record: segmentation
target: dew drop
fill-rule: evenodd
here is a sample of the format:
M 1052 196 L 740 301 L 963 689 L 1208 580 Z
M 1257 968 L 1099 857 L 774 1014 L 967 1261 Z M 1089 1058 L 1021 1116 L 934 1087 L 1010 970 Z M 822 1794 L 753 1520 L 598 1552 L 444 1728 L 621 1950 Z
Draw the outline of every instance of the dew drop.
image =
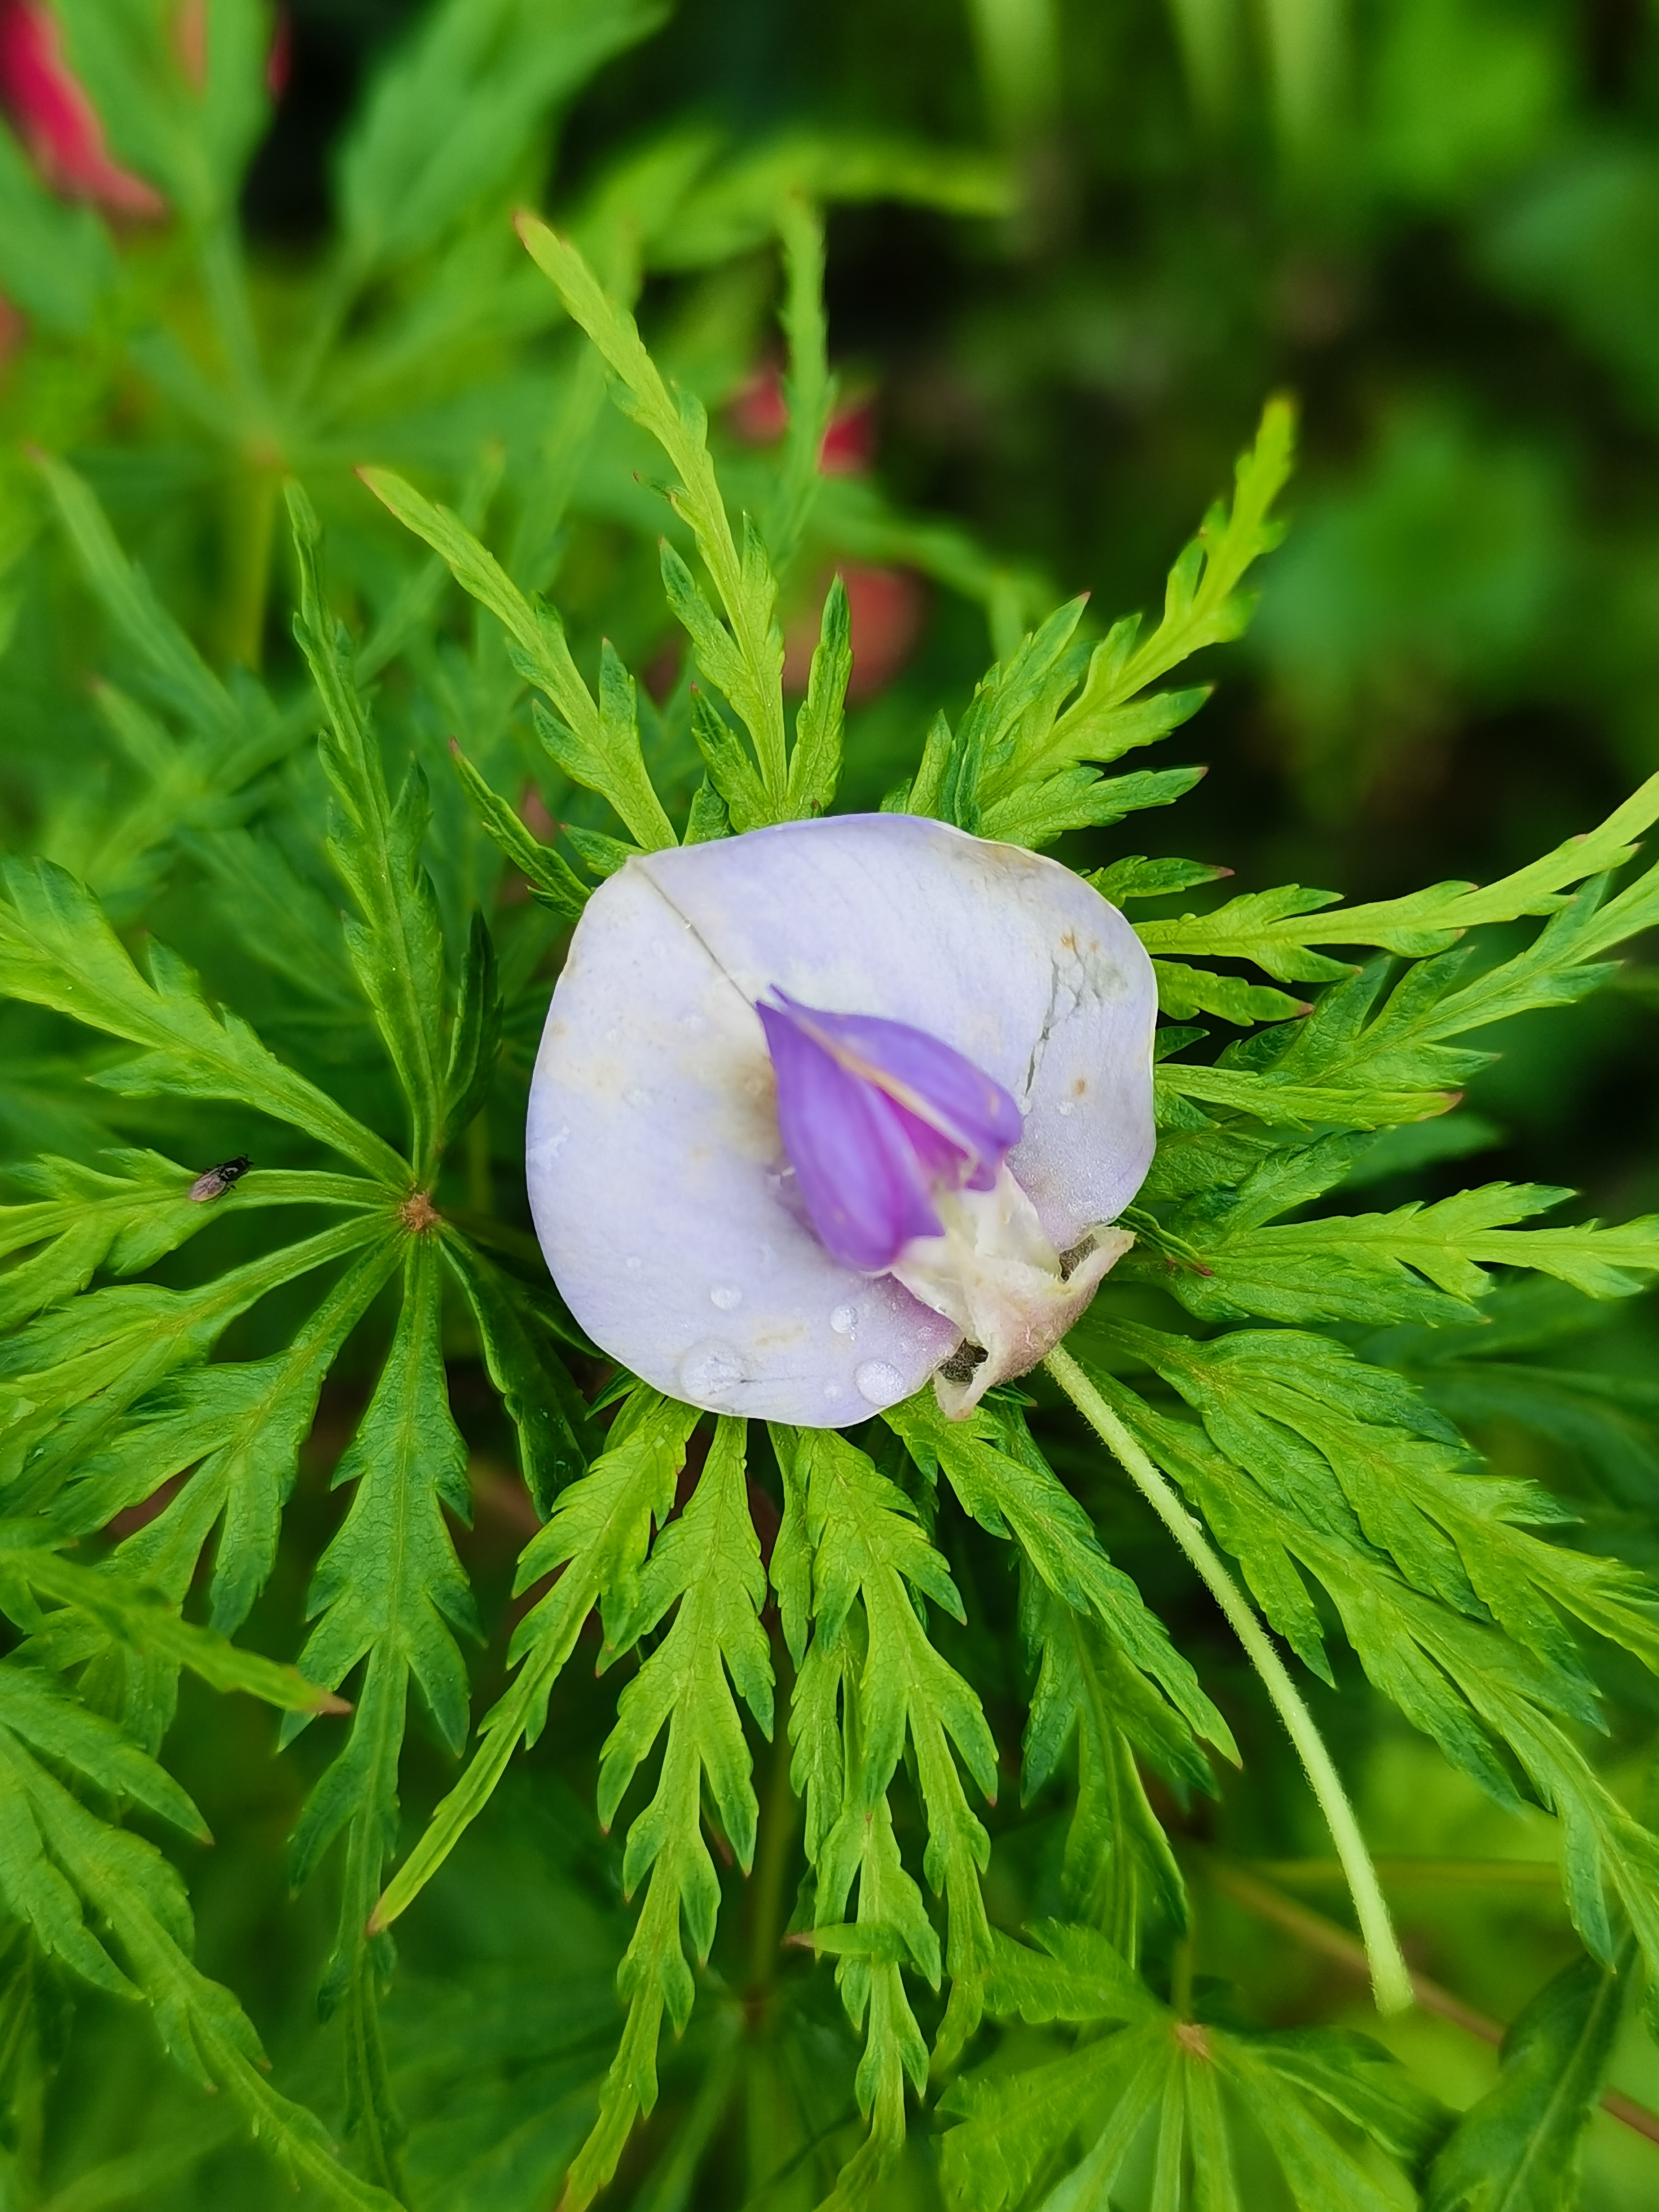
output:
M 904 1380 L 899 1370 L 890 1363 L 883 1360 L 868 1360 L 860 1364 L 855 1373 L 854 1380 L 860 1394 L 872 1405 L 883 1406 L 894 1402 L 904 1395 Z
M 839 1334 L 848 1335 L 854 1333 L 857 1320 L 857 1308 L 852 1304 L 843 1304 L 834 1309 L 830 1317 L 831 1329 Z
M 1075 1109 L 1075 1099 L 1063 1098 L 1056 1103 L 1055 1110 L 1060 1116 L 1070 1116 Z
M 715 1340 L 705 1340 L 693 1346 L 682 1360 L 679 1370 L 679 1382 L 686 1398 L 694 1403 L 718 1406 L 727 1401 L 747 1378 L 741 1361 L 732 1346 Z
M 741 1302 L 743 1294 L 740 1289 L 732 1285 L 716 1285 L 709 1291 L 710 1302 L 719 1310 L 728 1310 L 735 1309 Z

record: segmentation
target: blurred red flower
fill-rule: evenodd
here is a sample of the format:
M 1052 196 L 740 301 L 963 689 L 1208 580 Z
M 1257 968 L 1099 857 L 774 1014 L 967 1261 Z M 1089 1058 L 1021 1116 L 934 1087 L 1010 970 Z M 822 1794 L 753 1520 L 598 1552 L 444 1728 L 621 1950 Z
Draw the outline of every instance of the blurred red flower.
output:
M 913 651 L 921 630 L 927 598 L 921 580 L 911 571 L 885 565 L 839 562 L 848 596 L 853 661 L 848 698 L 852 703 L 876 696 L 895 678 Z M 867 390 L 833 410 L 819 450 L 818 468 L 823 476 L 857 476 L 873 465 L 877 431 L 875 394 Z M 780 366 L 772 361 L 756 371 L 729 404 L 726 418 L 734 434 L 746 444 L 775 445 L 787 430 L 788 408 Z M 817 605 L 788 622 L 783 683 L 790 691 L 804 691 L 818 632 Z
M 847 592 L 853 665 L 848 692 L 849 704 L 877 696 L 898 675 L 917 643 L 926 608 L 925 586 L 914 572 L 895 567 L 837 562 Z M 787 626 L 783 681 L 786 690 L 804 693 L 819 630 L 819 614 L 811 607 Z
M 153 185 L 112 160 L 100 118 L 64 57 L 59 27 L 44 0 L 0 0 L 0 102 L 48 186 L 64 197 L 88 200 L 110 214 L 132 220 L 156 219 L 166 212 L 166 202 Z

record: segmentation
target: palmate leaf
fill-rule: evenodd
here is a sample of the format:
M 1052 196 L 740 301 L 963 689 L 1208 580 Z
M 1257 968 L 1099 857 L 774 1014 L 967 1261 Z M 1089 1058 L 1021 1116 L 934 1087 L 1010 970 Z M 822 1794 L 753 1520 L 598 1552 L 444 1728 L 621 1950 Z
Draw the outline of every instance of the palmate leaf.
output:
M 48 1946 L 96 1986 L 116 1991 L 136 1989 L 149 2003 L 163 2045 L 176 2063 L 204 2087 L 224 2092 L 251 2133 L 325 2202 L 362 2212 L 393 2212 L 395 2200 L 356 2178 L 338 2163 L 319 2121 L 269 2086 L 258 2033 L 229 1990 L 200 1973 L 191 1960 L 191 1919 L 183 1883 L 169 1863 L 149 1843 L 98 1820 L 34 1755 L 0 1711 L 0 1753 L 8 1786 L 0 1795 L 0 1880 L 9 1905 L 25 1912 Z M 52 1753 L 101 1780 L 112 1761 L 88 1734 L 52 1729 Z M 122 1966 L 85 1929 L 88 1914 L 106 1931 Z M 130 1787 L 134 1773 L 128 1759 L 116 1769 Z
M 1565 1610 L 1659 1667 L 1659 1603 L 1633 1571 L 1531 1536 L 1528 1525 L 1556 1523 L 1570 1516 L 1537 1486 L 1475 1474 L 1455 1433 L 1390 1370 L 1365 1368 L 1329 1341 L 1285 1333 L 1237 1332 L 1206 1346 L 1132 1328 L 1119 1328 L 1114 1340 L 1154 1367 L 1200 1413 L 1211 1440 L 1288 1509 L 1340 1540 L 1389 1553 L 1407 1581 L 1477 1618 L 1492 1618 L 1559 1671 L 1565 1686 L 1584 1679 L 1557 1613 Z
M 361 1214 L 336 1227 L 236 1267 L 195 1289 L 179 1292 L 151 1284 L 118 1285 L 96 1290 L 42 1316 L 0 1345 L 0 1504 L 18 1514 L 47 1506 L 80 1466 L 118 1430 L 126 1411 L 177 1370 L 203 1360 L 229 1323 L 274 1289 L 383 1241 L 392 1223 L 378 1212 Z
M 294 1125 L 395 1188 L 407 1188 L 410 1171 L 394 1151 L 315 1085 L 276 1059 L 238 1016 L 212 1011 L 190 969 L 156 942 L 150 946 L 149 980 L 140 975 L 92 896 L 68 874 L 49 863 L 9 860 L 0 870 L 0 994 L 40 1005 L 143 1048 L 143 1057 L 105 1071 L 99 1079 L 108 1088 L 137 1097 L 164 1092 L 239 1103 Z
M 1498 2082 L 1464 2113 L 1434 2160 L 1425 2192 L 1427 2212 L 1571 2212 L 1579 2203 L 1582 2142 L 1597 2101 L 1620 2021 L 1626 1987 L 1620 1970 L 1581 1958 L 1559 1973 L 1534 1997 L 1508 2030 L 1501 2051 L 1502 2073 Z M 1619 1967 L 1628 1968 L 1631 1947 L 1622 1948 Z
M 320 1389 L 343 1345 L 398 1265 L 398 1244 L 389 1237 L 371 1249 L 325 1293 L 286 1348 L 259 1361 L 212 1364 L 188 1372 L 134 1407 L 132 1423 L 80 1465 L 53 1513 L 56 1525 L 74 1532 L 105 1527 L 120 1511 L 150 1498 L 164 1484 L 189 1469 L 187 1479 L 155 1517 L 123 1540 L 116 1558 L 179 1604 L 193 1580 L 202 1551 L 216 1525 L 220 1531 L 209 1595 L 212 1625 L 228 1634 L 243 1621 L 275 1563 L 281 1515 L 295 1480 L 299 1454 L 311 1429 Z
M 222 828 L 246 812 L 257 778 L 289 755 L 307 733 L 306 702 L 279 708 L 258 684 L 245 675 L 231 688 L 214 673 L 138 566 L 129 560 L 90 486 L 66 464 L 49 455 L 36 461 L 86 587 L 102 609 L 123 654 L 123 683 L 95 682 L 93 698 L 137 787 L 118 808 L 87 806 L 78 792 L 56 811 L 47 829 L 46 848 L 124 911 L 150 890 L 180 841 Z
M 285 1711 L 309 1715 L 347 1711 L 343 1702 L 290 1668 L 237 1648 L 216 1631 L 183 1620 L 164 1595 L 116 1568 L 93 1569 L 62 1557 L 46 1523 L 0 1522 L 0 1606 L 31 1635 L 32 1646 L 59 1664 L 72 1663 L 85 1655 L 79 1646 L 87 1627 L 176 1668 L 186 1668 L 217 1690 L 243 1690 Z M 40 1611 L 41 1599 L 52 1601 L 52 1611 Z
M 1067 2054 L 1014 2072 L 986 2070 L 963 2076 L 947 2092 L 944 2109 L 963 2118 L 945 2136 L 940 2160 L 948 2195 L 968 2212 L 1010 2212 L 1041 2179 L 1052 2185 L 1044 2202 L 1055 2207 L 1105 2202 L 1143 2130 L 1155 2136 L 1152 2203 L 1163 2212 L 1192 2203 L 1208 2211 L 1243 2212 L 1233 2138 L 1236 2117 L 1246 2117 L 1271 2154 L 1297 2212 L 1327 2212 L 1337 2203 L 1381 2212 L 1393 2202 L 1346 2146 L 1342 2135 L 1355 2127 L 1410 2177 L 1419 2171 L 1449 2119 L 1378 2045 L 1350 2033 L 1322 2029 L 1253 2033 L 1202 2017 L 1182 2019 L 1158 2002 L 1108 1941 L 1093 1929 L 1048 1922 L 1032 1929 L 1039 1951 L 995 1936 L 987 2008 L 1038 2026 L 1073 2022 L 1097 2032 Z
M 434 247 L 481 200 L 508 189 L 550 110 L 617 52 L 647 35 L 661 18 L 656 0 L 556 0 L 551 7 L 519 0 L 449 0 L 430 12 L 379 80 L 345 146 L 340 172 L 343 256 L 357 283 Z
M 700 1962 L 706 1961 L 714 1936 L 720 1885 L 702 1830 L 703 1789 L 734 1855 L 746 1874 L 753 1858 L 757 1814 L 748 1752 L 733 1692 L 746 1702 L 764 1734 L 771 1734 L 773 1674 L 759 1615 L 767 1584 L 746 1498 L 744 1423 L 720 1419 L 691 1500 L 661 1535 L 640 1579 L 635 1607 L 614 1638 L 617 1653 L 630 1649 L 676 1607 L 673 1624 L 621 1695 L 616 1724 L 603 1749 L 599 1789 L 599 1818 L 607 1828 L 640 1765 L 665 1728 L 666 1739 L 654 1796 L 629 1830 L 622 1878 L 628 1894 L 648 1875 L 647 1892 L 617 1980 L 629 2008 L 619 2050 L 606 2077 L 593 2129 L 571 2167 L 565 2189 L 571 2212 L 579 2212 L 612 2174 L 636 2117 L 651 2112 L 657 2100 L 656 2053 L 665 2011 L 678 2033 L 689 2019 L 696 1991 L 682 1949 L 681 1926 Z
M 0 1274 L 0 1328 L 9 1328 L 82 1291 L 97 1271 L 126 1276 L 138 1273 L 222 1216 L 219 1210 L 233 1194 L 231 1211 L 252 1204 L 316 1203 L 370 1206 L 378 1200 L 374 1187 L 352 1178 L 273 1170 L 245 1176 L 211 1201 L 190 1197 L 196 1175 L 152 1152 L 124 1149 L 106 1153 L 108 1166 L 96 1167 L 52 1156 L 8 1170 L 12 1184 L 39 1194 L 28 1202 L 0 1207 L 0 1258 L 33 1249 L 30 1257 Z

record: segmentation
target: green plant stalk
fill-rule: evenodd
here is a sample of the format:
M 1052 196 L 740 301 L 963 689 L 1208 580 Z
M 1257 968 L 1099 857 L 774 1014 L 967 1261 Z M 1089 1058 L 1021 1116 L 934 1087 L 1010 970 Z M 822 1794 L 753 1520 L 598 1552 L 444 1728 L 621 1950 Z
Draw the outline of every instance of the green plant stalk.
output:
M 1350 1889 L 1370 1965 L 1374 1998 L 1379 2013 L 1391 2014 L 1407 2009 L 1413 2001 L 1411 1980 L 1370 1857 L 1336 1768 L 1310 1714 L 1264 1629 L 1194 1516 L 1073 1357 L 1060 1346 L 1048 1355 L 1046 1368 L 1118 1461 L 1161 1519 L 1215 1599 L 1260 1675 L 1299 1757 L 1330 1832 Z

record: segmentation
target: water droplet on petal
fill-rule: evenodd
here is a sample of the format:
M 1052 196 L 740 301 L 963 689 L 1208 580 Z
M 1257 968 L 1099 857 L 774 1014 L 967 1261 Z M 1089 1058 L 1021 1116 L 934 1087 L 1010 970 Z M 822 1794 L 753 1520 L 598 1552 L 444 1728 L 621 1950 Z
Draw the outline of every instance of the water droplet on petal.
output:
M 872 1405 L 882 1407 L 894 1402 L 905 1395 L 904 1377 L 890 1362 L 872 1359 L 862 1363 L 856 1370 L 854 1378 L 859 1393 Z
M 710 1289 L 709 1295 L 712 1304 L 722 1310 L 730 1310 L 736 1308 L 741 1302 L 743 1294 L 740 1289 L 732 1285 L 717 1285 Z
M 854 1332 L 857 1320 L 857 1308 L 852 1304 L 843 1304 L 835 1308 L 830 1317 L 830 1328 L 837 1334 L 846 1335 Z
M 731 1346 L 716 1340 L 705 1340 L 693 1346 L 682 1360 L 679 1370 L 679 1383 L 685 1397 L 693 1403 L 717 1407 L 726 1402 L 747 1378 L 742 1361 Z

